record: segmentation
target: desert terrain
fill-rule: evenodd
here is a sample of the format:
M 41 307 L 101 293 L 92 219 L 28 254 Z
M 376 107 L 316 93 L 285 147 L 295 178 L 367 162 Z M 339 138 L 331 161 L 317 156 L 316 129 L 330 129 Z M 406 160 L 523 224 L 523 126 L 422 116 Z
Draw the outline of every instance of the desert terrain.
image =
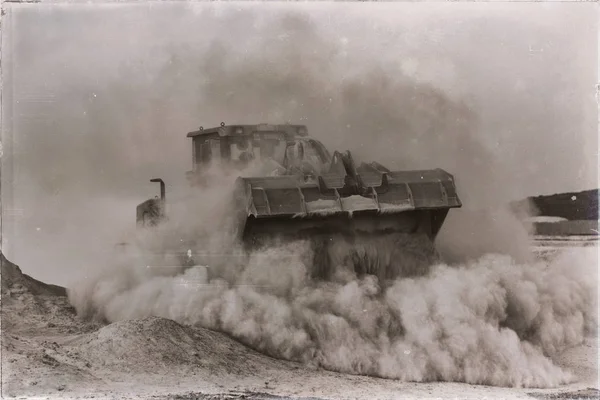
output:
M 526 387 L 500 387 L 453 382 L 412 382 L 332 372 L 319 367 L 272 358 L 242 344 L 226 334 L 199 327 L 186 326 L 166 318 L 150 316 L 111 323 L 83 319 L 78 317 L 63 288 L 42 283 L 22 273 L 21 269 L 2 256 L 2 396 L 6 398 L 67 398 L 190 399 L 195 398 L 218 399 L 266 399 L 289 398 L 346 399 L 374 399 L 449 398 L 472 399 L 493 398 L 512 399 L 599 398 L 598 373 L 598 337 L 590 334 L 577 345 L 566 349 L 552 359 L 555 364 L 574 375 L 569 383 L 544 388 Z M 542 259 L 551 260 L 566 249 L 598 248 L 596 238 L 556 238 L 541 237 L 531 243 L 534 250 Z

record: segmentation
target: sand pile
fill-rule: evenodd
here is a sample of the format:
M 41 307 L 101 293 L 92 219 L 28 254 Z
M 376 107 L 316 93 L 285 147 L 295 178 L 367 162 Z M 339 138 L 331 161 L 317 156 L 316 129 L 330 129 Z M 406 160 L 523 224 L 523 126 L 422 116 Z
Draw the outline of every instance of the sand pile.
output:
M 201 328 L 185 327 L 171 320 L 159 318 L 134 319 L 106 325 L 97 320 L 84 320 L 78 317 L 69 302 L 64 288 L 43 283 L 23 274 L 21 268 L 2 257 L 2 373 L 3 396 L 41 395 L 51 393 L 55 396 L 77 392 L 102 392 L 114 382 L 136 381 L 143 387 L 150 385 L 169 386 L 182 377 L 215 378 L 231 376 L 252 378 L 259 371 L 290 371 L 300 368 L 290 363 L 263 356 L 222 334 Z
M 2 290 L 2 327 L 3 331 L 9 330 L 14 333 L 24 333 L 29 332 L 34 333 L 40 329 L 49 329 L 55 333 L 84 333 L 98 328 L 100 323 L 93 321 L 85 321 L 78 317 L 75 310 L 68 301 L 66 289 L 62 287 L 41 282 L 23 273 L 19 267 L 9 261 L 0 253 Z
M 5 294 L 9 295 L 12 293 L 26 291 L 34 295 L 65 296 L 67 295 L 65 288 L 55 285 L 43 283 L 27 275 L 22 273 L 21 269 L 16 265 L 7 260 L 4 255 L 0 252 L 1 276 L 1 287 L 3 298 Z
M 2 289 L 2 396 L 35 395 L 41 392 L 59 393 L 75 386 L 84 390 L 89 385 L 99 380 L 89 372 L 89 364 L 70 349 L 61 344 L 61 338 L 97 329 L 97 323 L 84 321 L 78 318 L 73 307 L 68 302 L 65 288 L 41 282 L 23 273 L 19 267 L 9 261 L 0 253 Z
M 135 373 L 161 374 L 174 368 L 213 374 L 234 374 L 238 376 L 254 375 L 257 370 L 264 371 L 266 367 L 290 369 L 292 364 L 266 357 L 255 352 L 222 334 L 201 328 L 194 328 L 183 326 L 169 319 L 154 317 L 116 322 L 79 338 L 68 344 L 95 367 L 106 367 L 112 370 L 123 369 Z

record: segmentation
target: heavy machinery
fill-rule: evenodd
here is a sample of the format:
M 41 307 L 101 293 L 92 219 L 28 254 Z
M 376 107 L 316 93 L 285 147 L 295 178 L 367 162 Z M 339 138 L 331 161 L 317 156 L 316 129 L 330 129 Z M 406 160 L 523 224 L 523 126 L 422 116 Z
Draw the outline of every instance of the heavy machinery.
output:
M 219 127 L 207 129 L 201 128 L 186 135 L 192 139 L 193 169 L 187 173 L 190 185 L 202 187 L 209 185 L 205 173 L 210 168 L 221 168 L 239 171 L 233 199 L 238 218 L 239 238 L 248 246 L 259 246 L 274 238 L 281 240 L 307 238 L 322 244 L 335 237 L 343 237 L 350 242 L 392 234 L 419 235 L 433 242 L 451 208 L 461 207 L 453 176 L 442 169 L 399 171 L 391 171 L 376 162 L 355 164 L 350 151 L 330 153 L 321 142 L 309 136 L 306 126 L 288 124 L 226 125 L 222 122 Z M 140 227 L 152 227 L 166 219 L 165 183 L 160 179 L 152 179 L 161 184 L 161 196 L 144 202 L 137 207 L 137 221 Z M 275 167 L 269 176 L 244 177 L 244 169 L 251 163 L 269 163 Z

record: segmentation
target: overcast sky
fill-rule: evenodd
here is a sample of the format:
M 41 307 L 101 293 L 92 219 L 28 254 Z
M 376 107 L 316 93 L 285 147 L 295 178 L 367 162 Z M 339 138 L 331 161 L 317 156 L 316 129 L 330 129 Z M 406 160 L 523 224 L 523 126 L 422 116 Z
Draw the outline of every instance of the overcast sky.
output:
M 3 247 L 9 257 L 36 277 L 62 283 L 85 261 L 106 250 L 115 233 L 135 224 L 135 205 L 157 191 L 147 180 L 158 175 L 166 179 L 170 190 L 178 190 L 191 163 L 191 147 L 185 136 L 189 130 L 226 123 L 301 122 L 331 149 L 350 150 L 361 160 L 377 160 L 394 168 L 444 168 L 455 174 L 465 206 L 475 208 L 532 195 L 597 187 L 597 121 L 595 93 L 597 78 L 597 12 L 594 3 L 542 3 L 326 3 L 273 4 L 259 3 L 165 3 L 126 5 L 4 5 L 9 10 L 3 22 L 3 117 L 2 196 L 4 210 Z M 103 245 L 92 247 L 90 237 Z

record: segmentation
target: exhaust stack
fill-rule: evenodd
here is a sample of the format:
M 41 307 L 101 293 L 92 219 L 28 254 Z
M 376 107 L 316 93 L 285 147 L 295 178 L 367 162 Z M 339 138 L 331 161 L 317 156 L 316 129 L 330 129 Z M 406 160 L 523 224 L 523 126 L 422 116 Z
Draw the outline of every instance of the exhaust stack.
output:
M 150 180 L 151 182 L 160 183 L 160 195 L 161 201 L 165 201 L 166 194 L 165 193 L 165 184 L 163 180 L 159 178 L 155 178 Z

